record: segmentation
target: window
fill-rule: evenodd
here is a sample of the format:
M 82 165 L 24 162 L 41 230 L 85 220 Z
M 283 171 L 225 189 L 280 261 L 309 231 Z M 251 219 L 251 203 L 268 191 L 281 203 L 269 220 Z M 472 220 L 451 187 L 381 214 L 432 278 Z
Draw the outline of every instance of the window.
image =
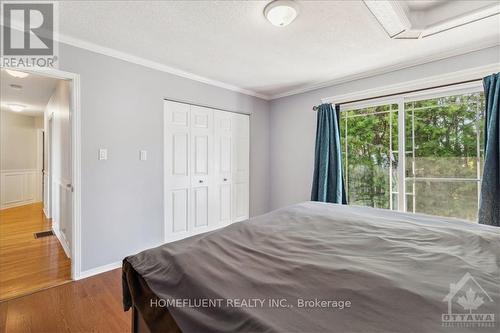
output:
M 483 154 L 484 118 L 484 97 L 477 87 L 472 91 L 421 98 L 402 97 L 397 100 L 354 108 L 343 108 L 340 121 L 346 183 L 346 189 L 350 204 L 466 219 L 475 222 L 477 217 Z

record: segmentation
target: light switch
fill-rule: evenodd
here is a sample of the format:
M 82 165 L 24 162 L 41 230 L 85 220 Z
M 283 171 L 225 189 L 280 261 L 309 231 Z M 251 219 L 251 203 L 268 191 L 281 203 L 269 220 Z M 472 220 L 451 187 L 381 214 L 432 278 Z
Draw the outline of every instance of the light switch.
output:
M 147 160 L 147 151 L 145 150 L 140 150 L 140 160 L 143 161 Z
M 99 149 L 99 153 L 98 158 L 100 160 L 107 160 L 107 149 Z

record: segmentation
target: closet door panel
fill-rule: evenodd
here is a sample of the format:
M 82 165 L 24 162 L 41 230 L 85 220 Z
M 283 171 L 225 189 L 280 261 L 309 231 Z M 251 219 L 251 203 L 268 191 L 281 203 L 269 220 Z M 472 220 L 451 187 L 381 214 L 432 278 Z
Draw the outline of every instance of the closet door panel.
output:
M 190 170 L 191 166 L 190 159 L 190 106 L 185 104 L 167 101 L 165 101 L 164 108 L 164 166 L 165 188 L 165 238 L 173 240 L 183 236 L 189 232 L 190 206 L 190 200 L 189 196 L 190 186 Z
M 213 110 L 205 107 L 191 106 L 191 149 L 192 153 L 191 158 L 191 187 L 192 191 L 191 208 L 191 230 L 197 232 L 201 232 L 213 222 L 214 209 L 213 202 L 213 161 L 214 157 L 213 140 Z
M 193 145 L 194 161 L 193 168 L 194 166 L 193 175 L 201 175 L 205 176 L 208 175 L 209 143 L 210 139 L 208 135 L 204 134 L 202 135 L 198 135 L 194 134 L 193 137 Z
M 209 215 L 210 206 L 209 197 L 209 189 L 207 185 L 203 187 L 197 187 L 192 189 L 192 193 L 193 197 L 192 199 L 193 205 L 193 228 L 208 227 L 209 223 L 210 216 Z
M 220 224 L 227 224 L 231 223 L 232 219 L 232 194 L 231 196 L 232 189 L 230 184 L 220 184 L 218 187 L 218 221 L 216 221 Z
M 247 182 L 242 182 L 240 183 L 236 183 L 233 185 L 234 189 L 234 220 L 237 221 L 248 219 L 249 212 L 248 210 L 249 206 L 248 203 L 249 187 Z
M 198 186 L 202 184 L 208 185 L 210 181 L 210 176 L 213 172 L 213 110 L 206 108 L 192 106 L 191 113 L 191 140 L 192 154 L 191 159 L 192 163 L 191 176 L 192 186 Z
M 182 103 L 175 102 L 169 101 L 165 101 L 166 112 L 167 112 L 166 118 L 166 122 L 169 126 L 185 128 L 189 128 L 190 105 Z
M 172 228 L 170 231 L 173 233 L 184 232 L 188 232 L 188 189 L 179 189 L 177 190 L 172 190 L 170 193 L 170 209 L 172 224 Z
M 233 154 L 233 114 L 228 112 L 218 111 L 214 111 L 214 135 L 215 161 L 214 165 L 215 169 L 214 173 L 216 186 L 214 203 L 216 208 L 215 221 L 216 225 L 223 225 L 232 222 L 232 176 Z
M 248 181 L 249 171 L 249 138 L 238 136 L 234 138 L 235 143 L 234 144 L 234 162 L 233 175 L 234 181 L 239 182 L 244 182 Z
M 220 167 L 219 172 L 226 175 L 230 176 L 231 172 L 232 158 L 232 137 L 228 135 L 224 135 L 219 137 L 219 165 Z
M 189 167 L 189 135 L 188 131 L 179 131 L 173 130 L 170 135 L 171 143 L 172 141 L 171 148 L 169 158 L 171 162 L 171 174 L 172 180 L 182 183 L 185 181 L 185 177 L 189 176 L 188 165 Z
M 234 115 L 233 144 L 233 160 L 232 175 L 233 195 L 232 199 L 233 211 L 233 221 L 241 221 L 249 218 L 249 138 L 249 116 L 240 114 Z

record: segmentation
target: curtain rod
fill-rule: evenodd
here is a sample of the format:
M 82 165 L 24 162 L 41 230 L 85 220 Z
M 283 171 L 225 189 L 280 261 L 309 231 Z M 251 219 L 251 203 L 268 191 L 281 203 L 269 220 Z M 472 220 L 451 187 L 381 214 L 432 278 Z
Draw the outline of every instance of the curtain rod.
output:
M 417 89 L 406 91 L 401 92 L 382 95 L 373 97 L 369 97 L 355 100 L 348 101 L 340 103 L 336 103 L 336 105 L 340 105 L 353 103 L 371 100 L 374 99 L 389 97 L 395 96 L 412 93 L 441 88 L 451 86 L 468 83 L 480 81 L 484 80 L 481 78 L 477 79 L 474 79 L 447 84 L 440 85 L 424 88 Z M 318 106 L 314 106 L 312 111 L 316 111 L 318 110 Z

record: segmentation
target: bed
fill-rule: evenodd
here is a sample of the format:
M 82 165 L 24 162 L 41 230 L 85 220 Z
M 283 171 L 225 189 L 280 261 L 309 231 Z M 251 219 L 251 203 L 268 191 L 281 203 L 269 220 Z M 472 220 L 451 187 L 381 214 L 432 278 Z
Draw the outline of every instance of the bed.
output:
M 213 231 L 157 247 L 126 258 L 123 262 L 123 301 L 125 310 L 133 309 L 133 332 L 433 332 L 498 332 L 500 312 L 500 229 L 460 220 L 362 207 L 310 202 L 304 202 Z

